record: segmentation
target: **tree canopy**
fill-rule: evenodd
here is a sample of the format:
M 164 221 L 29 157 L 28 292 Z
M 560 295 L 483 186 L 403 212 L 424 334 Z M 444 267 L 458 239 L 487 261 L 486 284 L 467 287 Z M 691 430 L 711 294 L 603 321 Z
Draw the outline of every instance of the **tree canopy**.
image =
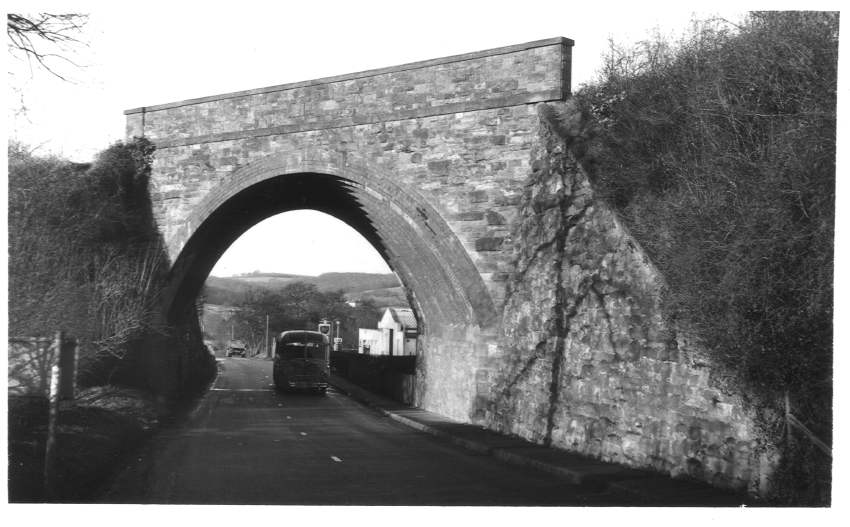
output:
M 340 321 L 340 334 L 346 347 L 355 347 L 358 341 L 358 328 L 363 327 L 375 328 L 381 313 L 371 302 L 361 302 L 352 307 L 346 300 L 342 291 L 321 292 L 315 284 L 300 282 L 292 282 L 278 288 L 249 287 L 238 295 L 230 298 L 230 318 L 226 320 L 216 320 L 212 317 L 207 317 L 208 321 L 205 325 L 207 334 L 217 340 L 222 347 L 232 331 L 234 338 L 245 341 L 253 353 L 262 352 L 265 341 L 266 317 L 268 318 L 270 340 L 275 335 L 287 330 L 300 329 L 316 330 L 320 321 L 325 318 L 332 321 Z

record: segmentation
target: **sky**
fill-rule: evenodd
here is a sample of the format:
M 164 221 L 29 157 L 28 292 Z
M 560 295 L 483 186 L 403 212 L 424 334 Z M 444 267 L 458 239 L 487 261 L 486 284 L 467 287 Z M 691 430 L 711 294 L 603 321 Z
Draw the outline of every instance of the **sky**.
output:
M 44 153 L 57 153 L 78 161 L 87 161 L 109 144 L 124 138 L 124 110 L 179 100 L 330 76 L 560 36 L 573 39 L 573 89 L 593 79 L 611 37 L 619 43 L 637 42 L 655 30 L 675 38 L 686 30 L 692 17 L 718 16 L 735 21 L 750 7 L 795 7 L 793 3 L 714 2 L 709 9 L 705 3 L 587 2 L 581 7 L 567 1 L 468 2 L 437 0 L 414 2 L 387 1 L 239 2 L 167 2 L 153 1 L 109 4 L 93 2 L 53 3 L 63 11 L 88 12 L 91 17 L 80 38 L 87 43 L 68 54 L 79 67 L 53 62 L 56 69 L 69 79 L 68 83 L 7 56 L 9 77 L 7 108 L 27 107 L 25 115 L 7 115 L 7 133 Z M 314 274 L 333 271 L 390 272 L 378 253 L 344 223 L 319 213 L 304 211 L 281 214 L 257 225 L 231 246 L 211 274 L 222 276 L 256 271 Z M 275 253 L 273 249 L 290 243 L 268 243 L 269 239 L 304 243 L 316 250 L 304 251 L 312 259 L 299 262 Z M 30 2 L 17 7 L 25 11 L 52 6 Z M 795 5 L 815 9 L 812 2 Z

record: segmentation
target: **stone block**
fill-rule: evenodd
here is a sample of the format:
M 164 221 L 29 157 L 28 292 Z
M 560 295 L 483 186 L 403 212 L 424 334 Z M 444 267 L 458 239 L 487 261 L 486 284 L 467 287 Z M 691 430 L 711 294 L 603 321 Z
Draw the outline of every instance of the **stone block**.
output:
M 499 237 L 484 237 L 475 240 L 475 250 L 481 252 L 493 251 L 497 251 L 501 249 L 504 239 L 505 238 Z
M 447 160 L 442 160 L 440 161 L 428 161 L 427 166 L 428 170 L 438 175 L 447 175 L 451 166 L 451 162 Z
M 480 211 L 465 211 L 454 215 L 454 219 L 458 221 L 477 221 L 484 220 L 485 216 L 484 212 Z
M 505 225 L 506 221 L 505 217 L 501 214 L 492 210 L 487 210 L 485 214 L 486 218 L 487 224 L 493 226 L 501 225 Z

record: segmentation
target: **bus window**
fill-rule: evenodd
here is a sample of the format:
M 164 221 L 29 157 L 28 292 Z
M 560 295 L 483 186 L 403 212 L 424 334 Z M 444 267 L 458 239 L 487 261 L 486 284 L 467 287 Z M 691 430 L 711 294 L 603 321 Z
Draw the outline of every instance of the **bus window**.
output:
M 285 359 L 294 359 L 298 358 L 311 359 L 326 359 L 326 352 L 325 348 L 327 344 L 324 336 L 320 334 L 300 333 L 295 333 L 283 336 L 278 347 L 278 354 Z
M 278 355 L 285 359 L 298 359 L 305 358 L 305 351 L 304 344 L 299 342 L 290 342 L 279 345 L 277 351 Z
M 306 358 L 321 359 L 325 359 L 326 357 L 325 348 L 328 344 L 323 344 L 312 342 L 305 345 Z

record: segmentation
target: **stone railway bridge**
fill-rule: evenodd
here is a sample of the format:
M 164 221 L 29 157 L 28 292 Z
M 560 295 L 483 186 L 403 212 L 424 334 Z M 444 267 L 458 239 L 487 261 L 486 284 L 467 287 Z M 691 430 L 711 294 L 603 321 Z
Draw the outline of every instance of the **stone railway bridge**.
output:
M 664 322 L 660 307 L 661 278 L 608 209 L 595 201 L 587 178 L 570 153 L 560 130 L 569 113 L 571 40 L 557 38 L 351 74 L 132 109 L 126 112 L 128 137 L 145 136 L 157 145 L 151 184 L 153 209 L 172 263 L 170 288 L 164 293 L 169 316 L 175 317 L 192 305 L 210 270 L 226 248 L 251 226 L 276 213 L 305 208 L 326 212 L 353 227 L 378 250 L 401 280 L 421 325 L 422 339 L 415 385 L 415 404 L 454 418 L 612 461 L 701 478 L 722 486 L 758 488 L 770 469 L 750 412 L 735 393 L 725 393 L 712 385 L 710 363 Z

